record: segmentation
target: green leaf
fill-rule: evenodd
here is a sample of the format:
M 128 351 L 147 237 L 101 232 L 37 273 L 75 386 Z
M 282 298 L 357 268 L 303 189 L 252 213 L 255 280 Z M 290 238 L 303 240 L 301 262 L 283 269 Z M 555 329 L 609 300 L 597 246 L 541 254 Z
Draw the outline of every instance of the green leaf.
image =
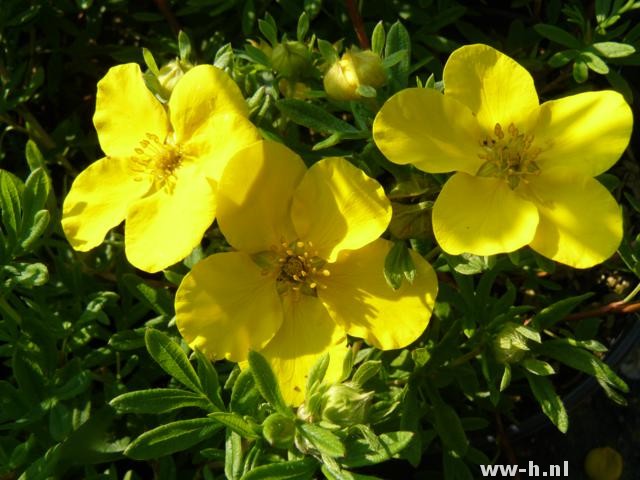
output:
M 311 394 L 313 389 L 323 381 L 327 371 L 330 359 L 329 353 L 327 352 L 318 358 L 309 371 L 307 379 L 306 388 L 306 393 L 308 397 Z
M 600 381 L 613 387 L 625 393 L 629 391 L 627 384 L 605 363 L 593 354 L 577 346 L 572 345 L 567 339 L 552 339 L 545 342 L 535 350 L 540 354 L 543 354 L 555 359 L 574 369 L 581 371 L 593 376 Z
M 261 436 L 257 433 L 255 428 L 241 416 L 234 413 L 220 412 L 214 412 L 207 415 L 240 435 L 245 439 L 257 439 Z
M 532 358 L 528 358 L 521 362 L 522 366 L 529 372 L 535 375 L 544 376 L 553 375 L 555 371 L 552 366 L 548 363 L 544 361 Z
M 326 133 L 343 133 L 350 134 L 360 133 L 355 127 L 331 115 L 322 108 L 307 102 L 296 99 L 283 99 L 276 102 L 276 107 L 287 117 L 297 124 L 301 125 L 319 132 Z
M 242 437 L 236 433 L 229 429 L 226 430 L 225 451 L 225 464 L 224 469 L 226 478 L 230 480 L 236 480 L 240 478 L 242 474 L 243 454 Z
M 143 59 L 145 63 L 148 68 L 156 77 L 159 76 L 159 70 L 156 62 L 154 58 L 152 53 L 146 48 L 142 48 L 143 55 Z
M 597 42 L 591 46 L 600 54 L 607 58 L 620 58 L 625 57 L 631 55 L 636 51 L 634 47 L 628 44 L 615 42 Z
M 274 47 L 278 42 L 277 35 L 277 30 L 275 26 L 271 22 L 259 19 L 258 22 L 258 27 L 260 31 L 266 40 Z
M 191 43 L 190 39 L 186 32 L 181 30 L 178 35 L 178 39 L 179 55 L 182 61 L 188 62 L 191 55 L 191 49 L 192 51 Z
M 578 83 L 584 83 L 588 78 L 588 65 L 582 57 L 580 57 L 574 62 L 572 72 L 574 80 Z
M 571 61 L 575 59 L 579 52 L 575 50 L 565 50 L 558 52 L 551 56 L 548 61 L 549 66 L 555 68 L 559 68 L 564 66 Z
M 443 452 L 443 463 L 445 476 L 443 477 L 447 480 L 473 480 L 473 477 L 465 462 L 451 452 Z
M 109 402 L 111 406 L 123 413 L 159 414 L 173 411 L 178 409 L 190 407 L 196 407 L 208 412 L 212 411 L 212 406 L 210 401 L 202 395 L 185 390 L 165 388 L 157 388 L 124 393 L 116 397 Z
M 260 354 L 254 351 L 249 351 L 248 361 L 256 386 L 262 397 L 280 413 L 286 416 L 292 416 L 293 414 L 291 410 L 286 404 L 283 398 L 274 373 L 266 359 Z
M 572 49 L 579 49 L 582 47 L 581 42 L 570 33 L 556 26 L 548 24 L 541 23 L 533 26 L 534 29 L 538 34 L 559 44 Z
M 404 431 L 384 433 L 378 436 L 382 448 L 372 449 L 370 444 L 365 439 L 359 438 L 349 444 L 346 457 L 340 462 L 344 465 L 351 467 L 358 467 L 377 464 L 399 456 L 399 454 L 409 443 L 413 437 L 413 432 Z
M 372 378 L 377 375 L 381 368 L 381 361 L 377 360 L 370 360 L 361 364 L 356 371 L 353 376 L 351 381 L 359 386 L 363 386 L 366 382 Z
M 212 363 L 203 353 L 196 349 L 195 352 L 198 367 L 197 372 L 203 388 L 203 391 L 207 396 L 219 410 L 224 410 L 225 408 L 220 392 L 220 387 L 218 375 Z
M 371 47 L 372 51 L 381 56 L 383 52 L 385 43 L 385 39 L 386 35 L 384 26 L 383 21 L 379 21 L 376 25 L 372 33 L 371 40 Z
M 41 236 L 45 231 L 50 221 L 50 215 L 48 210 L 41 210 L 36 212 L 29 226 L 24 229 L 20 238 L 20 246 L 23 251 L 28 251 Z
M 210 437 L 222 427 L 220 423 L 208 418 L 198 418 L 172 422 L 161 426 L 144 433 L 128 445 L 124 452 L 125 455 L 136 460 L 149 460 L 180 451 L 186 450 Z
M 301 460 L 295 460 L 260 466 L 254 468 L 241 477 L 241 480 L 303 480 L 312 478 L 318 467 L 318 463 L 315 459 L 307 457 Z
M 171 340 L 169 336 L 164 333 L 154 329 L 148 328 L 145 334 L 145 343 L 150 354 L 163 370 L 191 390 L 198 392 L 202 392 L 202 387 L 199 379 L 195 371 L 188 360 L 187 356 L 179 346 Z
M 37 168 L 30 174 L 25 183 L 25 187 L 22 196 L 22 201 L 23 217 L 26 222 L 32 222 L 36 214 L 40 211 L 45 208 L 45 204 L 49 195 L 50 187 L 50 181 L 48 176 L 43 168 Z
M 122 276 L 122 281 L 131 293 L 137 298 L 146 304 L 157 313 L 169 318 L 173 317 L 174 313 L 173 299 L 166 289 L 155 288 L 145 283 L 143 279 L 133 274 L 127 273 Z
M 545 377 L 535 375 L 525 372 L 528 381 L 534 396 L 541 406 L 543 412 L 554 424 L 561 432 L 566 433 L 569 425 L 569 419 L 566 410 L 562 401 L 555 391 L 551 382 Z
M 504 365 L 504 370 L 503 375 L 501 379 L 499 390 L 501 392 L 507 389 L 511 381 L 512 373 L 511 367 L 508 363 Z
M 455 410 L 441 400 L 433 401 L 434 415 L 434 425 L 435 429 L 442 441 L 444 445 L 460 457 L 464 457 L 469 447 L 469 443 L 459 417 Z
M 416 273 L 416 269 L 409 250 L 403 241 L 395 242 L 386 257 L 383 271 L 385 279 L 390 286 L 396 291 L 401 285 L 404 278 L 410 283 L 412 283 Z
M 546 307 L 533 317 L 530 324 L 533 329 L 537 331 L 541 331 L 550 328 L 569 314 L 580 304 L 592 296 L 594 293 L 589 292 L 584 294 L 563 299 Z
M 4 170 L 0 170 L 0 205 L 2 221 L 11 243 L 16 240 L 21 224 L 21 213 L 22 209 L 21 200 L 21 192 L 24 188 L 22 182 L 14 175 Z
M 339 57 L 338 53 L 335 47 L 331 43 L 327 41 L 322 39 L 318 39 L 317 44 L 320 52 L 323 58 L 328 65 L 331 65 L 337 61 L 338 61 Z
M 605 74 L 609 73 L 609 67 L 600 57 L 593 53 L 588 51 L 586 52 L 582 52 L 581 55 L 584 59 L 588 67 L 593 71 L 597 73 L 605 75 Z
M 30 169 L 34 171 L 39 168 L 45 168 L 45 160 L 37 144 L 32 140 L 28 140 L 25 147 L 25 156 Z
M 302 423 L 299 427 L 299 433 L 321 453 L 330 457 L 343 457 L 345 454 L 345 448 L 339 437 L 332 432 L 315 424 Z
M 305 11 L 303 11 L 300 16 L 298 20 L 296 37 L 298 41 L 303 42 L 306 35 L 309 29 L 310 24 L 309 17 Z
M 405 27 L 398 21 L 391 26 L 387 35 L 385 49 L 385 59 L 395 53 L 405 49 L 406 53 L 399 62 L 389 68 L 390 83 L 391 87 L 394 92 L 407 87 L 409 74 L 411 51 L 411 42 L 409 34 Z

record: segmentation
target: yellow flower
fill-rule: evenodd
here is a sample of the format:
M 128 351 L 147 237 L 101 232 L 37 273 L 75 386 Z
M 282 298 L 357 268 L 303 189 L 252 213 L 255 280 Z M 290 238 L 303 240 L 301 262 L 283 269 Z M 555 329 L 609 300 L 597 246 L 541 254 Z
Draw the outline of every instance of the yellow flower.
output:
M 432 89 L 413 88 L 401 91 L 387 101 L 375 119 L 373 130 L 375 142 L 383 153 L 394 163 L 411 164 L 429 173 L 456 172 L 445 184 L 433 207 L 433 228 L 437 240 L 445 252 L 456 254 L 466 252 L 482 255 L 510 252 L 527 245 L 548 258 L 579 268 L 586 268 L 602 262 L 615 252 L 622 238 L 622 221 L 620 209 L 613 197 L 594 177 L 609 169 L 619 158 L 627 146 L 632 128 L 632 112 L 621 95 L 612 91 L 587 92 L 539 104 L 533 80 L 527 71 L 512 59 L 486 45 L 469 45 L 452 52 L 444 70 L 445 94 Z
M 437 281 L 432 267 L 419 255 L 412 255 L 418 273 L 412 285 L 406 283 L 396 292 L 385 283 L 382 267 L 391 242 L 379 238 L 390 222 L 391 208 L 381 186 L 341 157 L 320 160 L 308 169 L 297 155 L 283 145 L 272 142 L 258 142 L 240 151 L 230 160 L 221 180 L 219 194 L 218 223 L 227 240 L 238 251 L 215 254 L 199 262 L 184 279 L 176 295 L 176 319 L 179 330 L 190 346 L 205 352 L 211 358 L 243 362 L 251 349 L 259 351 L 268 359 L 280 382 L 286 401 L 297 406 L 304 399 L 305 377 L 319 355 L 329 351 L 331 361 L 326 380 L 337 381 L 346 346 L 346 334 L 362 338 L 380 349 L 401 348 L 416 340 L 428 324 L 437 290 Z
M 174 89 L 168 104 L 169 113 L 146 87 L 138 64 L 124 64 L 112 68 L 98 84 L 94 122 L 100 144 L 106 156 L 92 164 L 76 178 L 64 202 L 62 225 L 68 240 L 76 250 L 87 251 L 102 243 L 107 232 L 125 220 L 125 249 L 128 260 L 136 267 L 149 272 L 156 272 L 186 257 L 200 242 L 205 231 L 214 220 L 216 208 L 216 185 L 227 161 L 236 150 L 260 139 L 257 131 L 247 118 L 248 109 L 236 84 L 221 70 L 209 65 L 198 66 L 185 73 Z

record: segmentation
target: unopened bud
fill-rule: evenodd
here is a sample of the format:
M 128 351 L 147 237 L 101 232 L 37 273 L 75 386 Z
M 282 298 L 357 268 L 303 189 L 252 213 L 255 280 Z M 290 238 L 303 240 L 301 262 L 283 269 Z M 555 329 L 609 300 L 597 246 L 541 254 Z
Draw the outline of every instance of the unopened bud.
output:
M 364 392 L 359 388 L 354 385 L 347 383 L 333 385 L 324 393 L 323 398 L 322 419 L 333 424 L 345 427 L 348 426 L 365 423 L 370 404 L 373 396 L 373 392 Z
M 275 413 L 266 418 L 263 424 L 263 434 L 266 440 L 274 447 L 279 448 L 288 449 L 293 443 L 295 435 L 295 424 L 293 420 L 278 413 Z
M 310 53 L 308 47 L 303 43 L 296 41 L 286 41 L 276 45 L 273 49 L 271 56 L 272 67 L 279 73 L 286 77 L 296 77 L 301 75 L 310 65 Z
M 278 84 L 279 90 L 282 95 L 288 98 L 293 98 L 297 99 L 302 100 L 306 99 L 311 88 L 306 84 L 302 82 L 289 81 L 287 78 L 281 78 Z
M 387 80 L 386 74 L 380 56 L 370 50 L 358 51 L 353 49 L 344 53 L 340 59 L 331 66 L 324 76 L 324 87 L 328 96 L 337 100 L 356 100 L 362 97 L 357 91 L 359 87 L 370 87 L 377 88 L 383 86 Z
M 176 59 L 169 62 L 160 69 L 157 78 L 160 86 L 162 97 L 169 98 L 174 88 L 178 82 L 191 67 L 191 65 L 188 65 Z
M 584 466 L 585 471 L 590 480 L 617 480 L 621 477 L 623 469 L 623 460 L 621 455 L 614 449 L 610 447 L 594 448 L 587 455 Z

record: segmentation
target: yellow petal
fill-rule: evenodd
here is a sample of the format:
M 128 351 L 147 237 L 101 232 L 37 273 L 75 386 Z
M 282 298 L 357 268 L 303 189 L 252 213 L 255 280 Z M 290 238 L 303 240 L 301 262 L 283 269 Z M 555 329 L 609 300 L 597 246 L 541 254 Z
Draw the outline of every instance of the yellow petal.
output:
M 478 255 L 489 255 L 505 252 L 510 252 L 528 244 L 533 239 L 538 221 L 537 208 L 533 203 L 524 199 L 510 189 L 506 181 L 491 177 L 475 177 L 462 173 L 457 173 L 447 181 L 435 202 L 433 209 L 433 226 L 436 239 L 444 251 L 451 254 L 471 253 Z
M 259 130 L 246 118 L 232 113 L 211 115 L 190 138 L 185 140 L 181 146 L 183 154 L 197 159 L 208 176 L 218 182 L 230 158 L 239 150 L 260 140 Z
M 242 116 L 248 117 L 248 107 L 237 84 L 223 71 L 211 65 L 199 65 L 188 71 L 180 80 L 175 87 L 170 97 L 169 104 L 171 123 L 174 129 L 177 143 L 182 143 L 193 135 L 210 116 L 225 113 L 235 113 Z
M 213 359 L 227 359 L 237 362 L 246 360 L 249 350 L 259 350 L 274 336 L 282 323 L 283 313 L 280 299 L 276 290 L 274 278 L 263 274 L 260 268 L 245 254 L 241 252 L 217 253 L 198 262 L 183 280 L 178 289 L 175 302 L 177 326 L 181 334 L 192 348 L 197 348 Z
M 229 162 L 220 182 L 218 192 L 218 223 L 228 242 L 236 249 L 251 253 L 269 250 L 273 246 L 278 246 L 284 241 L 289 242 L 295 240 L 296 236 L 290 216 L 290 206 L 294 191 L 306 172 L 306 168 L 300 157 L 283 145 L 275 142 L 265 141 L 255 143 L 237 153 Z
M 475 173 L 481 164 L 478 154 L 480 153 L 480 142 L 483 136 L 478 124 L 471 111 L 464 105 L 455 100 L 432 89 L 424 88 L 411 88 L 400 91 L 385 102 L 375 119 L 373 126 L 373 134 L 376 145 L 390 161 L 400 164 L 412 164 L 424 171 L 434 173 L 454 171 L 455 170 Z
M 539 102 L 532 77 L 525 68 L 509 57 L 486 45 L 476 44 L 461 47 L 451 54 L 444 68 L 443 77 L 445 88 L 445 96 L 456 99 L 468 107 L 477 117 L 478 122 L 488 133 L 493 132 L 496 122 L 506 128 L 511 122 L 521 129 L 530 113 L 538 108 Z
M 87 251 L 102 243 L 107 232 L 124 220 L 129 205 L 142 196 L 148 191 L 151 185 L 147 176 L 138 175 L 130 170 L 127 159 L 111 157 L 96 161 L 78 175 L 74 181 L 69 192 L 64 201 L 63 210 L 62 226 L 67 239 L 74 249 L 81 251 Z
M 341 372 L 343 360 L 347 350 L 346 337 L 344 330 L 335 324 L 318 298 L 312 296 L 287 294 L 282 297 L 284 320 L 278 332 L 260 353 L 268 360 L 279 382 L 285 400 L 289 405 L 297 406 L 303 402 L 307 378 L 310 369 L 322 354 L 329 351 L 330 359 L 325 381 L 336 382 Z
M 98 136 L 99 142 L 106 155 L 116 157 L 124 157 L 133 155 L 135 150 L 148 134 L 157 136 L 163 142 L 169 130 L 168 119 L 164 108 L 147 88 L 144 82 L 140 68 L 136 63 L 113 66 L 97 84 L 96 110 L 93 119 Z
M 357 249 L 373 241 L 383 233 L 391 219 L 391 206 L 379 183 L 342 158 L 328 158 L 315 163 L 307 172 L 295 191 L 291 211 L 292 219 L 299 237 L 304 241 L 311 241 L 319 252 L 319 256 L 330 261 L 334 261 L 340 251 L 346 249 Z
M 557 171 L 552 174 L 542 175 L 531 182 L 533 191 L 542 200 L 538 205 L 540 216 L 540 222 L 530 247 L 550 259 L 578 268 L 587 268 L 604 261 L 614 253 L 621 242 L 623 231 L 621 210 L 615 200 L 605 187 L 593 178 L 577 175 L 573 172 L 563 172 Z
M 568 168 L 578 173 L 595 176 L 609 169 L 620 157 L 628 145 L 632 129 L 633 117 L 630 107 L 619 93 L 612 91 L 587 92 L 547 102 L 541 106 L 535 131 L 535 147 L 543 149 L 536 161 L 543 171 L 555 168 Z
M 383 272 L 385 259 L 392 243 L 383 239 L 379 239 L 361 249 L 341 253 L 336 263 L 329 265 L 330 275 L 323 281 L 327 287 L 318 290 L 318 294 L 334 320 L 345 328 L 348 334 L 363 338 L 370 344 L 384 350 L 402 348 L 416 340 L 424 331 L 429 321 L 433 308 L 438 288 L 436 275 L 431 266 L 418 254 L 411 252 L 416 271 L 416 275 L 412 285 L 405 280 L 398 290 L 394 290 L 386 283 Z
M 215 190 L 211 182 L 195 164 L 185 164 L 176 171 L 176 181 L 172 183 L 172 187 L 166 186 L 149 196 L 135 202 L 128 211 L 125 226 L 125 250 L 127 258 L 132 265 L 147 272 L 157 272 L 183 259 L 199 244 L 206 230 L 214 221 L 216 206 Z

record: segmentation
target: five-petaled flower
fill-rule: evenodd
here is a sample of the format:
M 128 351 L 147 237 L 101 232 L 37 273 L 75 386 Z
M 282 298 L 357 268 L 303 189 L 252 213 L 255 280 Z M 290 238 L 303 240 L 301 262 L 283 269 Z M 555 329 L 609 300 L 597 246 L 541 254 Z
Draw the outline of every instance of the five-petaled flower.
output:
M 125 219 L 125 251 L 128 259 L 134 266 L 149 272 L 156 272 L 186 257 L 200 242 L 204 233 L 214 220 L 216 208 L 216 185 L 228 160 L 235 151 L 260 139 L 257 130 L 247 119 L 248 109 L 237 85 L 221 70 L 209 65 L 198 66 L 186 73 L 175 87 L 168 103 L 168 112 L 147 88 L 138 64 L 124 64 L 112 68 L 98 84 L 94 122 L 101 147 L 107 156 L 93 163 L 76 178 L 64 202 L 62 225 L 69 242 L 76 250 L 87 251 L 102 243 L 107 232 Z
M 594 177 L 609 169 L 619 158 L 627 146 L 632 128 L 632 112 L 622 96 L 614 91 L 588 92 L 546 102 L 540 105 L 532 77 L 525 69 L 509 57 L 486 45 L 469 45 L 453 51 L 444 68 L 444 94 L 432 89 L 412 88 L 401 91 L 387 101 L 375 119 L 373 130 L 375 142 L 387 158 L 396 163 L 409 164 L 429 173 L 456 172 L 445 184 L 433 207 L 433 226 L 436 239 L 444 251 L 453 254 L 466 252 L 482 255 L 510 252 L 527 245 L 546 257 L 575 267 L 586 268 L 602 262 L 615 252 L 622 238 L 622 219 L 620 209 L 613 197 Z
M 250 350 L 260 351 L 270 362 L 280 382 L 286 400 L 293 405 L 299 405 L 304 397 L 305 375 L 321 353 L 329 352 L 331 358 L 326 380 L 337 381 L 346 348 L 346 334 L 362 338 L 380 349 L 399 349 L 416 340 L 427 326 L 436 297 L 437 281 L 433 269 L 423 258 L 412 252 L 417 274 L 412 284 L 405 283 L 395 291 L 386 284 L 382 267 L 391 242 L 379 238 L 390 222 L 391 208 L 381 186 L 343 158 L 325 158 L 307 169 L 300 157 L 283 145 L 272 142 L 258 142 L 238 152 L 229 162 L 219 184 L 218 225 L 235 251 L 215 254 L 197 263 L 181 284 L 176 295 L 176 319 L 179 330 L 188 343 L 214 359 L 245 361 Z

